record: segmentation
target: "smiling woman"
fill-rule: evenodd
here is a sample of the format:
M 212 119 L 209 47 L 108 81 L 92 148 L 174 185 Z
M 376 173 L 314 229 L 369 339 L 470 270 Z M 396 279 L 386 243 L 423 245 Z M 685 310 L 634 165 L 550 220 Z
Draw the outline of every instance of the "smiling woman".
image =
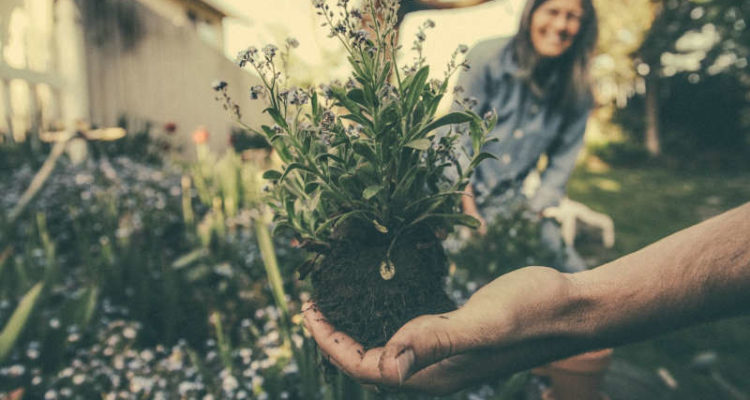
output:
M 532 43 L 536 52 L 541 56 L 550 58 L 559 57 L 572 46 L 574 39 L 580 30 L 583 11 L 580 0 L 551 0 L 544 3 L 532 14 L 530 31 Z
M 482 150 L 498 157 L 480 165 L 472 182 L 473 197 L 463 197 L 464 212 L 490 222 L 508 213 L 511 205 L 524 204 L 540 217 L 546 208 L 557 205 L 565 194 L 565 187 L 583 143 L 583 137 L 592 101 L 588 70 L 597 35 L 597 19 L 591 0 L 528 0 L 523 10 L 518 32 L 511 38 L 497 38 L 484 41 L 475 46 L 467 57 L 472 68 L 459 76 L 458 83 L 464 90 L 458 100 L 475 98 L 477 112 L 481 115 L 493 109 L 497 111 L 498 121 L 490 136 L 500 140 L 487 144 Z M 552 220 L 542 220 L 542 242 L 558 257 L 555 267 L 567 271 L 585 270 L 585 265 L 572 247 L 564 248 L 561 243 L 559 226 Z M 547 155 L 548 162 L 537 191 L 527 198 L 521 189 L 524 178 L 536 167 L 539 157 Z

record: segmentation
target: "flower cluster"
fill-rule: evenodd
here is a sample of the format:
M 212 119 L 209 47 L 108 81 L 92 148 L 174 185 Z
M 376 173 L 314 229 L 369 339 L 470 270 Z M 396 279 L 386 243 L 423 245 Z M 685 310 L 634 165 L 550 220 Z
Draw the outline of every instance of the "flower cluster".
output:
M 46 374 L 39 366 L 39 342 L 32 342 L 27 345 L 26 360 L 0 368 L 0 379 L 7 387 L 27 386 L 26 394 L 32 398 L 51 400 L 71 398 L 136 399 L 146 398 L 157 399 L 186 398 L 207 400 L 214 399 L 262 399 L 299 397 L 295 387 L 298 380 L 298 367 L 290 356 L 289 349 L 284 347 L 279 331 L 278 313 L 273 306 L 256 310 L 252 317 L 241 320 L 241 334 L 249 338 L 258 338 L 229 350 L 228 357 L 222 357 L 223 350 L 217 340 L 210 338 L 200 346 L 191 346 L 183 339 L 173 345 L 139 346 L 138 342 L 143 333 L 143 324 L 121 319 L 99 322 L 89 345 L 76 347 L 68 364 L 51 374 Z M 298 333 L 293 336 L 300 343 L 305 339 Z M 276 385 L 283 382 L 280 389 Z M 25 364 L 35 365 L 28 368 Z

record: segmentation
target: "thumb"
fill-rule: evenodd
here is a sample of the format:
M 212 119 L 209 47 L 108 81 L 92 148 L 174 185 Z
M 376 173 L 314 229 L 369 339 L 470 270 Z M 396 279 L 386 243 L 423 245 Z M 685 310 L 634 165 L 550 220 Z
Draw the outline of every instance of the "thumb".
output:
M 386 385 L 395 386 L 400 386 L 411 376 L 423 368 L 459 353 L 466 351 L 471 345 L 470 336 L 465 333 L 466 324 L 461 324 L 456 311 L 444 314 L 420 316 L 410 321 L 395 333 L 386 345 L 379 361 L 379 367 L 382 380 Z

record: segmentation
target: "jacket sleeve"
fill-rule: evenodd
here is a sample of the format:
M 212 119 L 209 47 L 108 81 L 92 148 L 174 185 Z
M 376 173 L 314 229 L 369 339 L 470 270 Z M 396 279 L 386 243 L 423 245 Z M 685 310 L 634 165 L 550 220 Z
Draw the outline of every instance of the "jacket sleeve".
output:
M 584 134 L 591 108 L 586 107 L 571 118 L 562 128 L 561 134 L 548 152 L 549 164 L 542 174 L 540 187 L 529 202 L 531 209 L 538 212 L 548 207 L 557 205 L 565 194 L 565 188 L 583 144 Z

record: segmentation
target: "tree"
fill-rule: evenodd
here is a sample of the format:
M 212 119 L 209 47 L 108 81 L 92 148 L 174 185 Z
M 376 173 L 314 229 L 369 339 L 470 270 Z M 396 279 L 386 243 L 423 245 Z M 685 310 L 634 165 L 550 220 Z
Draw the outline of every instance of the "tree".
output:
M 645 142 L 648 152 L 655 156 L 661 153 L 660 124 L 660 86 L 665 83 L 664 79 L 674 76 L 681 72 L 689 72 L 684 76 L 692 83 L 696 83 L 705 77 L 720 74 L 733 74 L 741 84 L 750 88 L 750 74 L 748 70 L 748 59 L 750 55 L 750 31 L 747 26 L 750 15 L 750 2 L 738 2 L 734 0 L 652 0 L 654 13 L 653 24 L 640 47 L 634 54 L 640 64 L 637 68 L 645 80 L 645 113 L 646 117 Z

